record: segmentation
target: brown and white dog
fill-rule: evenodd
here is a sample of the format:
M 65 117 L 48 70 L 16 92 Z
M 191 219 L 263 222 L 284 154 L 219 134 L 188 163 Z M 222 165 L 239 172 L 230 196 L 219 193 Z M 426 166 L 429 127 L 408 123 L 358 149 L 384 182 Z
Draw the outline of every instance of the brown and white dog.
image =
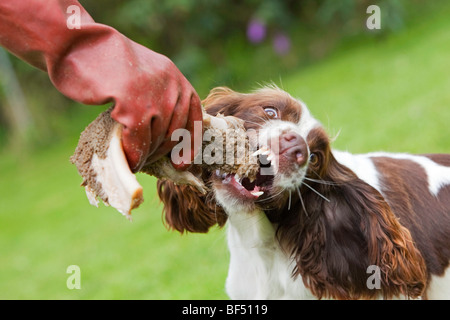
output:
M 246 129 L 258 132 L 258 152 L 273 170 L 273 174 L 259 175 L 252 183 L 248 178 L 212 172 L 203 172 L 203 177 L 211 183 L 211 192 L 202 196 L 195 188 L 175 185 L 167 181 L 158 181 L 158 191 L 164 207 L 166 221 L 170 227 L 181 232 L 207 232 L 212 225 L 222 226 L 227 222 L 227 239 L 230 252 L 230 267 L 225 289 L 232 299 L 297 299 L 320 298 L 347 299 L 408 298 L 450 299 L 450 165 L 450 154 L 427 154 L 423 155 L 376 153 L 356 155 L 331 149 L 329 137 L 320 123 L 312 115 L 304 103 L 275 87 L 267 87 L 248 94 L 241 94 L 226 88 L 215 88 L 203 103 L 208 113 L 234 116 L 245 120 Z

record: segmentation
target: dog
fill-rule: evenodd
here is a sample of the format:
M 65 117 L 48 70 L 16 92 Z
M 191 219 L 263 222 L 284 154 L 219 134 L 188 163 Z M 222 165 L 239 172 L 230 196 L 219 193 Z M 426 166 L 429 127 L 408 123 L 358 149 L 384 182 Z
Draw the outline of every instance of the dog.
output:
M 158 194 L 164 205 L 165 220 L 170 228 L 183 232 L 206 232 L 214 225 L 227 226 L 227 239 L 230 252 L 230 263 L 226 286 L 227 293 L 231 299 L 388 299 L 396 298 L 449 299 L 450 293 L 450 154 L 426 154 L 422 155 L 385 153 L 353 154 L 332 149 L 330 138 L 319 121 L 314 118 L 305 103 L 274 86 L 268 86 L 247 94 L 239 93 L 224 87 L 214 88 L 203 102 L 207 112 L 212 115 L 233 116 L 244 120 L 246 129 L 257 134 L 255 155 L 259 156 L 262 169 L 272 168 L 268 174 L 258 174 L 254 181 L 236 175 L 202 171 L 202 177 L 211 187 L 206 195 L 189 186 L 176 185 L 169 181 L 158 181 Z

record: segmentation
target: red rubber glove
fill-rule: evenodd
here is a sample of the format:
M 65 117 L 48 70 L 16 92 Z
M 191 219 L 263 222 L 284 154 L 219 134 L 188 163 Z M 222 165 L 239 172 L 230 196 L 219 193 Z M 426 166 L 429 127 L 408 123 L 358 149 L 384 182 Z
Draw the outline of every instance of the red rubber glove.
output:
M 78 2 L 74 0 L 0 0 L 0 44 L 12 53 L 36 67 L 46 71 L 55 87 L 66 96 L 81 103 L 92 105 L 101 105 L 112 101 L 115 106 L 111 116 L 124 126 L 122 137 L 123 146 L 131 169 L 136 172 L 146 164 L 153 162 L 170 151 L 177 142 L 170 139 L 172 132 L 179 128 L 185 128 L 191 132 L 191 146 L 194 146 L 194 121 L 202 121 L 202 111 L 199 97 L 191 85 L 172 62 L 166 57 L 150 50 L 132 41 L 111 27 L 96 23 Z M 186 169 L 190 163 L 177 164 L 177 169 Z M 198 150 L 193 150 L 190 156 L 192 160 Z M 80 29 L 69 29 L 68 22 L 71 27 L 79 25 Z

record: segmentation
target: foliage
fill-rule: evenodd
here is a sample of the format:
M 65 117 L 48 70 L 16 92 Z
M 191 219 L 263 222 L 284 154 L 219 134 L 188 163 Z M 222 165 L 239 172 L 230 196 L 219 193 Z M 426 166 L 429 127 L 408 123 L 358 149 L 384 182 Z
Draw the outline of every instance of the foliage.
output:
M 218 85 L 227 85 L 237 89 L 246 87 L 249 83 L 277 81 L 290 72 L 320 60 L 327 56 L 346 39 L 382 37 L 393 31 L 399 31 L 420 7 L 416 4 L 418 0 L 379 0 L 375 2 L 382 8 L 383 29 L 376 32 L 368 32 L 365 26 L 366 8 L 373 1 L 365 0 L 356 1 L 350 0 L 268 0 L 264 1 L 248 0 L 243 1 L 207 0 L 79 0 L 97 22 L 111 25 L 133 40 L 170 57 L 196 88 L 201 97 L 205 97 L 211 88 Z M 25 98 L 33 118 L 31 131 L 31 146 L 41 146 L 53 143 L 65 134 L 65 122 L 70 120 L 70 110 L 75 104 L 56 91 L 44 73 L 30 67 L 17 59 L 13 59 L 14 65 L 25 94 Z M 0 142 L 5 141 L 5 136 L 11 128 L 0 110 Z M 255 27 L 260 32 L 259 38 L 254 36 Z M 5 103 L 4 97 L 0 96 L 0 104 Z M 84 111 L 77 106 L 77 110 Z
M 339 39 L 345 36 L 365 33 L 366 8 L 371 2 L 367 0 L 360 1 L 346 0 L 342 1 L 328 0 L 270 0 L 264 1 L 248 0 L 244 1 L 206 0 L 169 0 L 165 1 L 151 0 L 138 0 L 120 1 L 99 0 L 83 2 L 97 20 L 114 26 L 122 32 L 141 43 L 172 58 L 189 79 L 195 83 L 206 82 L 205 88 L 210 87 L 211 81 L 202 81 L 197 75 L 204 77 L 203 71 L 221 70 L 213 76 L 215 83 L 234 81 L 241 83 L 253 77 L 255 68 L 251 61 L 262 63 L 272 71 L 291 69 L 297 67 L 314 56 L 323 57 Z M 380 1 L 395 19 L 387 19 L 380 34 L 400 27 L 403 20 L 403 4 L 399 0 L 389 1 Z M 249 31 L 255 22 L 261 25 L 265 33 L 259 41 L 254 41 Z M 278 41 L 287 42 L 288 50 L 279 50 Z M 236 59 L 246 61 L 238 64 L 246 67 L 235 68 Z

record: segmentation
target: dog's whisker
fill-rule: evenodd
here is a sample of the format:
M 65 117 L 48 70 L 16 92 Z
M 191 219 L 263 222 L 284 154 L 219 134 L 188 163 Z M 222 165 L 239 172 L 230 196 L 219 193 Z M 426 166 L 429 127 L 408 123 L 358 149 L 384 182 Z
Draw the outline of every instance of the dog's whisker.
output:
M 305 213 L 308 218 L 309 216 L 309 215 L 304 204 L 304 202 L 301 195 L 300 189 L 298 186 L 296 187 L 298 195 L 300 199 L 301 204 Z
M 262 127 L 263 127 L 263 124 L 256 122 L 248 120 L 245 120 L 245 122 L 246 122 L 257 125 L 257 126 Z
M 285 190 L 284 189 L 279 192 L 268 197 L 263 199 L 259 199 L 254 202 L 262 202 L 274 199 L 275 198 L 282 194 Z
M 290 210 L 291 206 L 291 190 L 289 190 L 289 199 L 288 206 L 288 210 Z
M 265 122 L 265 123 L 269 121 L 269 119 L 261 117 L 261 116 L 256 115 L 257 118 Z
M 268 123 L 269 123 L 269 119 L 266 119 L 260 116 L 255 116 L 262 121 L 263 121 L 264 125 Z M 262 124 L 261 126 L 263 126 Z
M 318 180 L 322 180 L 322 177 L 314 170 L 310 168 L 309 167 L 310 171 L 311 171 L 320 179 Z
M 310 177 L 304 177 L 304 179 L 309 181 L 314 182 L 321 184 L 328 185 L 338 185 L 337 183 L 330 181 L 321 180 L 309 178 Z
M 328 202 L 329 202 L 331 201 L 319 192 L 303 181 L 302 185 L 303 184 L 304 185 L 314 192 Z
M 280 191 L 276 193 L 275 193 L 268 197 L 263 199 L 261 199 L 261 201 L 271 199 L 276 197 L 283 193 L 285 191 L 284 189 Z

